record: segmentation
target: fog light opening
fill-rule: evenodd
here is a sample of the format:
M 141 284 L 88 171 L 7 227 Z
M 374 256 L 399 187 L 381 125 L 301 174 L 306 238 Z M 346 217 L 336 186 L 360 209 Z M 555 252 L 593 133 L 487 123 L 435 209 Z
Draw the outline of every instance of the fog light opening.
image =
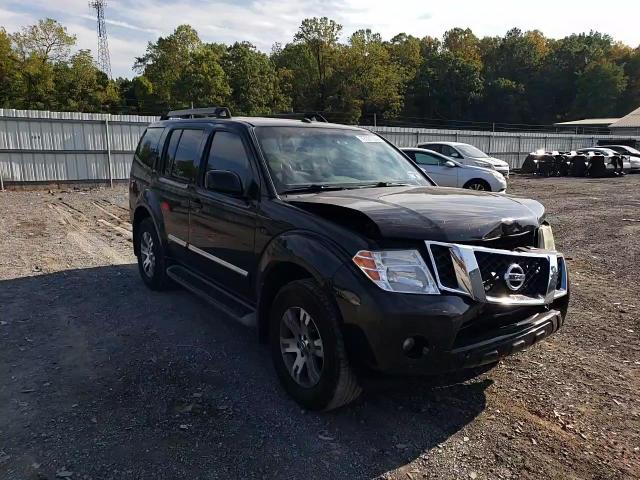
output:
M 420 336 L 413 336 L 407 338 L 403 341 L 402 348 L 406 356 L 413 359 L 417 359 L 428 354 L 429 350 L 427 341 L 424 337 Z

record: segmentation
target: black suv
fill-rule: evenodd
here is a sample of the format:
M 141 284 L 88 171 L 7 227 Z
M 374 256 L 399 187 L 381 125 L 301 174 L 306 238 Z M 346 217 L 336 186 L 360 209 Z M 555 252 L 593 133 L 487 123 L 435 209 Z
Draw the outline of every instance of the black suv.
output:
M 489 365 L 554 333 L 563 323 L 569 299 L 568 273 L 563 256 L 555 251 L 552 230 L 544 220 L 544 208 L 536 201 L 494 194 L 438 187 L 403 153 L 381 137 L 361 128 L 327 123 L 314 116 L 298 120 L 232 117 L 226 108 L 169 112 L 168 119 L 150 125 L 141 139 L 133 160 L 129 188 L 134 247 L 143 281 L 152 289 L 162 289 L 177 282 L 247 325 L 256 326 L 260 341 L 270 344 L 275 369 L 286 391 L 307 409 L 331 409 L 354 400 L 361 391 L 356 373 L 366 369 L 398 374 L 440 373 Z

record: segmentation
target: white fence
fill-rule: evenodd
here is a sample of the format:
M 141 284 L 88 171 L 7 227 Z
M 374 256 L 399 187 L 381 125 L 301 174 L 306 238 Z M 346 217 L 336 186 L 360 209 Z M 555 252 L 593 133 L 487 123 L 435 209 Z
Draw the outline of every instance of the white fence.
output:
M 520 132 L 496 132 L 430 129 L 398 127 L 380 127 L 365 126 L 367 128 L 380 134 L 399 147 L 414 147 L 420 143 L 434 141 L 451 141 L 469 143 L 492 156 L 502 159 L 508 162 L 512 168 L 520 168 L 528 154 L 539 149 L 554 151 L 569 151 L 596 145 L 599 140 L 634 139 L 640 141 L 640 137 L 605 135 L 588 135 Z
M 47 182 L 85 180 L 106 181 L 128 178 L 132 155 L 145 128 L 151 122 L 156 121 L 157 117 L 126 115 L 92 114 L 69 112 L 58 112 L 0 109 L 0 177 L 5 182 Z
M 132 155 L 146 126 L 159 118 L 147 116 L 95 114 L 0 109 L 0 182 L 48 182 L 81 180 L 110 181 L 128 178 Z M 508 161 L 512 168 L 520 168 L 528 152 L 540 149 L 566 151 L 594 145 L 601 139 L 609 140 L 634 138 L 640 140 L 636 137 L 532 133 L 517 133 L 364 126 L 384 136 L 399 147 L 415 146 L 419 143 L 431 141 L 458 141 L 472 144 L 491 155 Z

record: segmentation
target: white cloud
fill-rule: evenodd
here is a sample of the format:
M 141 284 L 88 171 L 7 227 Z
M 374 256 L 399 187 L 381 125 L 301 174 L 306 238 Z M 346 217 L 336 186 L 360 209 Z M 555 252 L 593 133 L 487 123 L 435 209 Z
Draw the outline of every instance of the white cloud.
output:
M 532 2 L 501 0 L 460 0 L 453 2 L 436 2 L 421 0 L 323 0 L 114 0 L 108 4 L 106 14 L 113 73 L 130 76 L 134 57 L 144 53 L 147 42 L 170 33 L 180 24 L 191 24 L 205 41 L 230 42 L 248 40 L 264 51 L 269 51 L 274 42 L 290 42 L 303 18 L 315 16 L 329 16 L 344 26 L 344 38 L 359 28 L 370 28 L 388 38 L 402 31 L 421 37 L 427 35 L 439 37 L 447 30 L 456 26 L 469 27 L 478 35 L 501 35 L 514 26 L 524 30 L 539 29 L 549 37 L 560 37 L 576 32 L 598 30 L 635 47 L 640 44 L 640 30 L 633 15 L 621 14 L 637 10 L 637 0 L 611 0 L 604 9 L 600 1 L 584 0 L 580 3 L 554 0 L 539 0 Z M 78 36 L 79 47 L 94 49 L 97 43 L 93 13 L 85 0 L 0 0 L 9 4 L 0 7 L 0 23 L 10 31 L 48 15 L 59 20 Z

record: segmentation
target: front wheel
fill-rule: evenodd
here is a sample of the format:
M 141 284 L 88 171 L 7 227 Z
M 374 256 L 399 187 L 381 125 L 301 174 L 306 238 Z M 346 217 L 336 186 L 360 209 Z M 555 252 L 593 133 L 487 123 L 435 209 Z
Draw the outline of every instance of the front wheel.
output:
M 463 188 L 479 191 L 491 191 L 491 188 L 489 184 L 485 181 L 481 179 L 473 179 L 466 183 Z
M 342 335 L 339 326 L 339 313 L 325 292 L 314 280 L 307 279 L 293 282 L 282 288 L 276 297 L 271 309 L 269 334 L 272 358 L 278 376 L 285 390 L 304 408 L 312 410 L 333 410 L 354 400 L 360 395 L 361 390 L 354 372 L 349 365 Z

